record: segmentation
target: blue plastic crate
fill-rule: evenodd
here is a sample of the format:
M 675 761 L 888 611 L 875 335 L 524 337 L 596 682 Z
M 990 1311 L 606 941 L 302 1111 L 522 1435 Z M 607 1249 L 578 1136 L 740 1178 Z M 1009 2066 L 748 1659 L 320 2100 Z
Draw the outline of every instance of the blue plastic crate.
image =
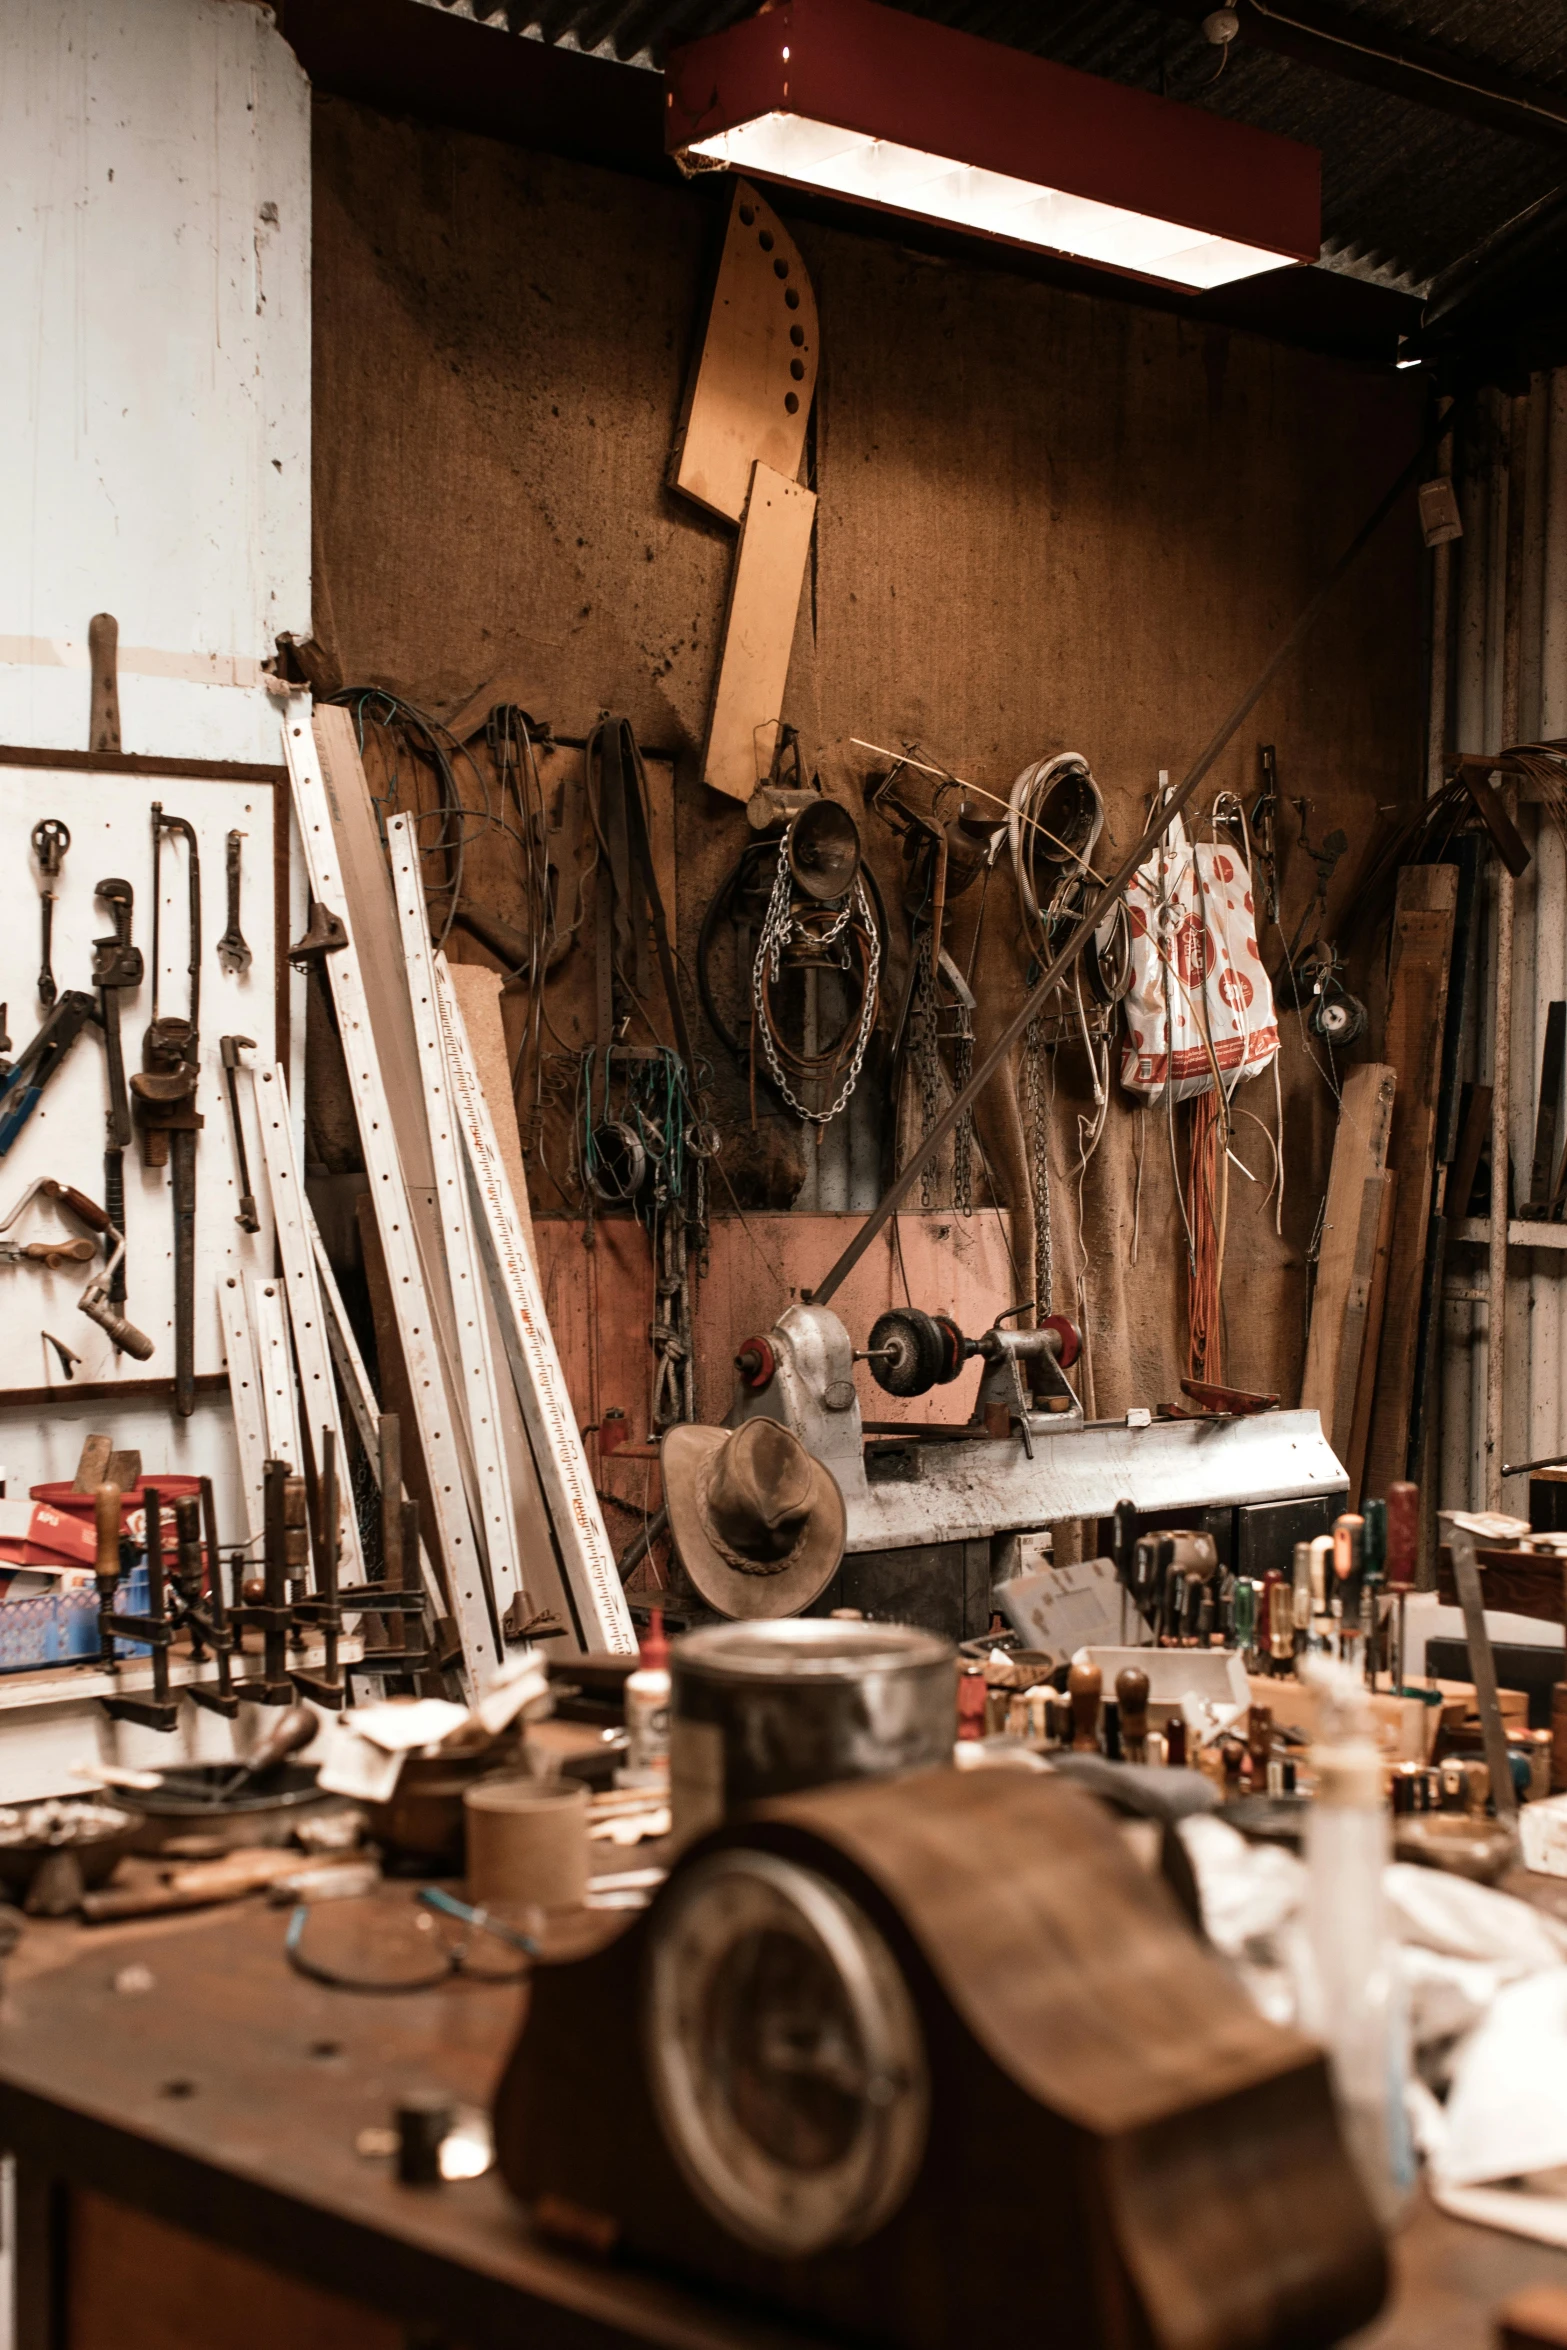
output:
M 41 1595 L 0 1603 L 0 1674 L 32 1670 L 95 1658 L 101 1655 L 96 1587 Z M 117 1613 L 145 1614 L 149 1603 L 148 1575 L 144 1564 L 123 1576 L 114 1596 Z M 116 1641 L 116 1653 L 123 1658 L 150 1655 L 139 1643 Z

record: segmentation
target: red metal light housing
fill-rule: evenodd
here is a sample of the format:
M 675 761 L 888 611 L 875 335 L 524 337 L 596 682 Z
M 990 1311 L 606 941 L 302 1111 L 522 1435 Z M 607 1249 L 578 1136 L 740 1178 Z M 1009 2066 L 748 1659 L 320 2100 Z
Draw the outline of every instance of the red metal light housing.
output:
M 863 0 L 790 0 L 776 8 L 673 52 L 666 67 L 666 146 L 688 170 L 725 167 L 1063 255 L 1190 291 L 1203 291 L 1286 264 L 1314 262 L 1320 248 L 1320 159 L 1315 149 Z

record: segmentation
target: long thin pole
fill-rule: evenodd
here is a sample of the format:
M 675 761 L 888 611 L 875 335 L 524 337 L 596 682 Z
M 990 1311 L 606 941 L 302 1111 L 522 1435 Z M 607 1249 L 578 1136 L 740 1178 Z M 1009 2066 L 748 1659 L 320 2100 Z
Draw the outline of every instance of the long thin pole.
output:
M 1168 830 L 1381 525 L 1430 461 L 1429 446 L 1422 443 L 1327 575 L 1248 690 L 1219 727 L 1172 795 L 1155 811 L 1141 838 L 1127 853 L 964 1088 L 921 1142 L 919 1148 L 812 1294 L 813 1303 L 828 1302 L 912 1189 L 922 1167 L 935 1155 L 998 1070 L 1032 1018 Z
M 1494 1014 L 1491 1215 L 1489 1232 L 1484 1507 L 1495 1512 L 1502 1509 L 1506 1395 L 1507 1277 L 1514 973 L 1515 883 L 1510 870 L 1497 862 L 1497 958 Z M 1520 618 L 1524 508 L 1524 468 L 1528 397 L 1514 397 L 1508 414 L 1507 453 L 1495 476 L 1506 495 L 1500 747 L 1517 741 L 1521 658 Z

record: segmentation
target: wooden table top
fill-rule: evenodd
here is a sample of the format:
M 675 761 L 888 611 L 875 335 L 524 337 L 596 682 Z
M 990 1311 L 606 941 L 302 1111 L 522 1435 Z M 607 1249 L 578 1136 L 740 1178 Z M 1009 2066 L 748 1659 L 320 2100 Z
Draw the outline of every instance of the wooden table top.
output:
M 515 2350 L 521 2321 L 535 2340 L 564 2346 L 632 2342 L 673 2350 L 805 2350 L 801 2334 L 642 2271 L 563 2255 L 538 2239 L 497 2175 L 424 2189 L 399 2186 L 390 2161 L 355 2150 L 361 2130 L 388 2124 L 400 2093 L 438 2087 L 462 2102 L 487 2105 L 519 2024 L 522 1991 L 458 1979 L 442 1988 L 388 1996 L 333 1990 L 302 1979 L 284 1960 L 287 1912 L 253 1904 L 117 1928 L 31 1927 L 9 1971 L 0 2008 L 0 2141 L 37 2169 L 107 2195 L 414 2325 L 427 2323 L 479 2350 Z M 1496 2306 L 1527 2283 L 1567 2284 L 1567 2253 L 1449 2220 L 1423 2201 L 1395 2244 L 1396 2289 L 1382 2318 L 1355 2339 L 1354 2350 L 1493 2350 Z

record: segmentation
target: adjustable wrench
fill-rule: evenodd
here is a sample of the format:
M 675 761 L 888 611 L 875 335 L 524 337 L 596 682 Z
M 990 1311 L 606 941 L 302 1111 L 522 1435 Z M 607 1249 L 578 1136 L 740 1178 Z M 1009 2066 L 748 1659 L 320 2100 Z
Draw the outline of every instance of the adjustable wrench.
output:
M 57 892 L 51 885 L 58 879 L 65 854 L 70 846 L 70 831 L 61 819 L 42 819 L 33 827 L 31 842 L 44 882 L 41 898 L 42 948 L 37 990 L 40 1002 L 47 1011 L 54 1006 L 58 991 L 52 968 L 52 917 Z
M 245 836 L 239 830 L 230 830 L 226 837 L 227 929 L 217 942 L 216 951 L 220 967 L 231 975 L 242 975 L 252 963 L 252 953 L 240 930 L 241 842 Z

